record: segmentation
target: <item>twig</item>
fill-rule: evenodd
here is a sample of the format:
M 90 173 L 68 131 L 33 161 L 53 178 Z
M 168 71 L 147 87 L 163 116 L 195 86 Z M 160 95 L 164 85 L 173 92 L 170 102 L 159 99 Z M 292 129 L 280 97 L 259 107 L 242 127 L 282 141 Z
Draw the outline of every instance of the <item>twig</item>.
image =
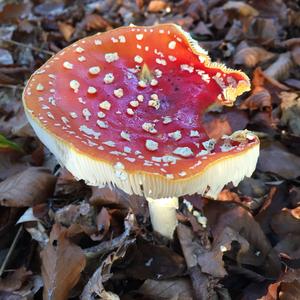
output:
M 123 233 L 119 236 L 109 241 L 106 241 L 94 246 L 87 248 L 84 249 L 84 253 L 87 258 L 94 258 L 111 251 L 116 248 L 121 246 L 129 236 L 131 232 L 132 228 L 132 216 L 130 213 L 125 220 L 124 225 L 125 223 L 125 229 Z
M 0 270 L 0 277 L 1 277 L 9 260 L 12 253 L 14 249 L 19 238 L 23 228 L 23 226 L 20 226 L 15 237 L 3 262 L 2 263 Z
M 22 47 L 28 48 L 37 52 L 43 53 L 51 56 L 55 54 L 54 52 L 46 50 L 44 50 L 40 48 L 29 45 L 19 42 L 12 40 L 6 40 L 2 38 L 0 38 L 1 41 L 7 42 L 12 44 L 15 45 Z

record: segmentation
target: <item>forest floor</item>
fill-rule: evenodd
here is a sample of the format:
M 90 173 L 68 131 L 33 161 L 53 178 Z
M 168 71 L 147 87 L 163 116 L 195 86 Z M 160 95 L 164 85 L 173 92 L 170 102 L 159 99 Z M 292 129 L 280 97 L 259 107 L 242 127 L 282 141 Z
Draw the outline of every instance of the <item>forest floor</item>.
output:
M 0 274 L 0 299 L 43 299 L 59 300 L 64 299 L 93 299 L 186 300 L 190 299 L 291 300 L 300 299 L 300 54 L 300 1 L 260 0 L 238 1 L 216 0 L 183 0 L 179 1 L 141 0 L 63 1 L 25 0 L 21 1 L 4 1 L 0 3 Z M 261 140 L 260 158 L 252 178 L 246 178 L 236 187 L 227 185 L 214 202 L 197 195 L 182 197 L 177 215 L 180 224 L 172 242 L 166 241 L 153 233 L 145 198 L 127 195 L 118 190 L 92 188 L 74 179 L 70 173 L 59 166 L 55 158 L 40 142 L 27 122 L 22 105 L 22 91 L 31 74 L 54 54 L 71 43 L 83 37 L 125 25 L 150 25 L 169 22 L 180 25 L 193 36 L 215 61 L 221 61 L 231 67 L 245 71 L 251 79 L 252 90 L 241 96 L 233 107 L 210 110 L 204 117 L 209 137 L 215 138 L 246 128 L 255 132 Z M 206 227 L 199 223 L 183 202 L 183 198 L 193 204 L 195 210 L 207 219 Z M 188 261 L 186 253 L 193 253 L 193 265 Z

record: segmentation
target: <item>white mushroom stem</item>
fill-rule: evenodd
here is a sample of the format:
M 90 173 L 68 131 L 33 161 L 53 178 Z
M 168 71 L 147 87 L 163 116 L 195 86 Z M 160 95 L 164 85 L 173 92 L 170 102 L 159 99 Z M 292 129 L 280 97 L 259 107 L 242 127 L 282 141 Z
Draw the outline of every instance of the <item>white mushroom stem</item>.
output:
M 176 210 L 178 207 L 178 198 L 176 197 L 162 198 L 158 199 L 154 199 L 147 197 L 147 199 L 149 205 L 149 209 L 152 226 L 154 230 L 163 236 L 172 239 L 174 231 L 177 225 Z

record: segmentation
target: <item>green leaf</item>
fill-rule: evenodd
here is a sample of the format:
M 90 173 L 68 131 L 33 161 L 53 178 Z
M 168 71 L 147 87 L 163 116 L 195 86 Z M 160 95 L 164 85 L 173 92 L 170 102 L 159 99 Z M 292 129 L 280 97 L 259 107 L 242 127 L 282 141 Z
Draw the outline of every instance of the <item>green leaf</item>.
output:
M 8 140 L 6 137 L 1 134 L 0 135 L 0 152 L 3 149 L 10 149 L 18 151 L 22 151 L 22 148 L 17 144 Z

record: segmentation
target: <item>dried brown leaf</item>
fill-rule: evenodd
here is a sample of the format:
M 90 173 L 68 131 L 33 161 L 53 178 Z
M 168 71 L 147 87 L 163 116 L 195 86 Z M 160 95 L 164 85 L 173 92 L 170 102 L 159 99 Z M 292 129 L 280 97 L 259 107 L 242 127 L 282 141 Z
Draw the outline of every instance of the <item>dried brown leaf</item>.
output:
M 149 11 L 147 12 L 153 13 L 157 13 L 164 10 L 165 8 L 166 10 L 167 5 L 166 1 L 158 0 L 152 0 L 149 4 L 147 10 Z
M 248 4 L 244 2 L 240 1 L 228 1 L 223 7 L 224 10 L 233 10 L 237 12 L 241 17 L 254 17 L 258 15 L 259 14 L 257 10 L 255 8 Z
M 267 295 L 266 295 L 259 299 L 257 300 L 297 300 L 299 299 L 300 291 L 300 270 L 296 270 L 290 269 L 285 273 L 283 274 L 279 280 L 275 283 L 269 285 L 268 291 Z
M 86 263 L 83 251 L 80 247 L 72 243 L 68 238 L 66 229 L 57 224 L 54 224 L 51 231 L 48 246 L 41 252 L 42 266 L 42 275 L 44 283 L 44 291 L 43 295 L 44 299 L 62 300 L 67 299 L 70 291 L 76 284 L 79 280 L 81 271 L 84 269 Z
M 128 253 L 127 260 L 127 266 L 125 273 L 130 277 L 142 280 L 143 279 L 165 279 L 174 277 L 182 275 L 185 268 L 184 260 L 182 256 L 179 255 L 175 252 L 168 248 L 164 246 L 155 245 L 151 243 L 146 242 L 142 240 L 138 240 L 136 246 Z
M 260 63 L 262 63 L 271 59 L 275 56 L 275 54 L 264 49 L 265 48 L 257 47 L 247 47 L 249 48 L 244 48 L 240 50 L 235 54 L 234 59 L 234 64 L 243 65 L 247 67 L 251 68 L 255 66 Z
M 173 279 L 157 281 L 149 279 L 147 279 L 139 289 L 138 291 L 145 297 L 150 300 L 162 300 L 166 299 L 187 300 L 193 300 L 192 287 L 190 281 L 184 278 L 179 278 L 177 279 Z
M 283 145 L 278 142 L 272 142 L 272 143 L 261 147 L 260 156 L 258 161 L 257 168 L 258 169 L 263 172 L 271 172 L 279 175 L 285 178 L 291 179 L 300 176 L 300 158 L 289 151 Z
M 262 111 L 267 108 L 270 112 L 272 109 L 272 99 L 271 95 L 268 90 L 262 87 L 255 87 L 252 91 L 250 96 L 243 101 L 240 106 L 240 109 L 246 109 L 252 111 L 258 110 Z
M 294 64 L 290 52 L 286 52 L 286 53 L 281 54 L 275 62 L 267 68 L 264 72 L 267 76 L 271 77 L 277 80 L 280 80 L 288 77 L 290 73 L 290 69 L 292 68 Z
M 125 240 L 119 247 L 117 250 L 109 254 L 101 264 L 100 266 L 94 273 L 85 286 L 81 295 L 81 300 L 90 300 L 94 299 L 94 294 L 99 295 L 100 299 L 111 300 L 119 300 L 120 298 L 115 294 L 111 292 L 105 290 L 103 284 L 110 279 L 112 275 L 111 270 L 113 263 L 117 260 L 124 257 L 126 253 L 128 247 L 133 240 Z
M 280 106 L 282 113 L 280 123 L 282 126 L 286 126 L 293 134 L 300 136 L 300 117 L 299 119 L 300 113 L 300 95 L 296 93 L 288 92 L 282 92 L 280 95 L 281 100 L 281 104 Z
M 108 30 L 112 28 L 107 20 L 101 16 L 97 14 L 89 14 L 91 15 L 87 15 L 84 20 L 85 28 L 87 31 L 96 30 L 102 31 L 104 30 Z
M 56 177 L 50 174 L 49 170 L 45 168 L 41 167 L 31 167 L 26 170 L 13 176 L 8 178 L 0 183 L 0 204 L 5 206 L 16 207 L 27 207 L 39 203 L 46 201 L 49 196 L 53 193 L 54 187 L 56 181 Z
M 63 22 L 59 22 L 57 23 L 59 30 L 63 36 L 66 41 L 68 42 L 70 41 L 75 30 L 75 28 L 71 25 L 67 23 Z
M 28 278 L 32 273 L 31 271 L 27 271 L 25 267 L 22 267 L 14 271 L 10 274 L 4 278 L 0 278 L 0 290 L 3 291 L 10 292 L 15 291 L 21 288 Z
M 271 223 L 271 226 L 275 233 L 283 237 L 290 233 L 291 234 L 296 234 L 300 235 L 300 208 L 290 209 L 284 208 L 281 212 L 273 216 Z

